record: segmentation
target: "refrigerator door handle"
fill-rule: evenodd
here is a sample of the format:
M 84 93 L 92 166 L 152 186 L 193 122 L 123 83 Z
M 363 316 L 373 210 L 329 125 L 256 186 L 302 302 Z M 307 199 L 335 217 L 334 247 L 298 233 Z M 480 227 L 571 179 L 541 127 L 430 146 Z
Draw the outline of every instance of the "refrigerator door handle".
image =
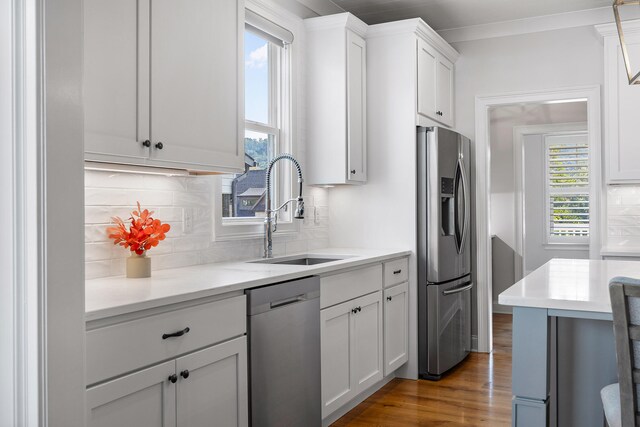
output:
M 468 187 L 467 177 L 467 173 L 465 169 L 463 159 L 459 158 L 457 162 L 461 179 L 463 192 L 464 212 L 463 226 L 458 246 L 458 253 L 462 253 L 465 243 L 468 238 L 468 234 L 470 219 L 470 201 Z
M 446 296 L 446 295 L 450 295 L 458 293 L 463 292 L 472 288 L 473 286 L 473 282 L 467 282 L 462 285 L 462 286 L 447 290 L 443 291 L 442 294 Z

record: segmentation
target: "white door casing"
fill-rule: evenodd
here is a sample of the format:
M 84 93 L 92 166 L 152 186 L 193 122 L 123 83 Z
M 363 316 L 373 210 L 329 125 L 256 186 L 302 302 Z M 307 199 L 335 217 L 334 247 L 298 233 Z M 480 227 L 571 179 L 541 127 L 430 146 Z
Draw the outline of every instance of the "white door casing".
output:
M 606 197 L 605 187 L 601 177 L 601 155 L 600 86 L 586 86 L 582 87 L 565 88 L 482 96 L 477 96 L 475 104 L 475 150 L 476 173 L 475 177 L 476 197 L 476 261 L 477 295 L 478 352 L 488 352 L 492 351 L 492 328 L 491 324 L 492 308 L 491 239 L 489 226 L 490 212 L 490 188 L 489 109 L 496 106 L 513 104 L 564 100 L 587 99 L 587 106 L 589 151 L 593 154 L 590 158 L 591 186 L 590 193 L 591 207 L 590 226 L 591 232 L 589 250 L 591 260 L 600 258 L 601 241 L 600 230 L 606 229 L 605 220 L 606 216 L 602 210 L 606 203 L 601 202 L 601 197 Z

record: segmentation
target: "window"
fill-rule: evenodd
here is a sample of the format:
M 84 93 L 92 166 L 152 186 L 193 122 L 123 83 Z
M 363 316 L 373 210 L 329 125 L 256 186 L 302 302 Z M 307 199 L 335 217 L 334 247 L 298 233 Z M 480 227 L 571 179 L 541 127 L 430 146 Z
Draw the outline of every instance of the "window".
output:
M 589 149 L 586 134 L 573 134 L 571 135 L 549 135 L 545 136 L 546 180 L 546 203 L 548 215 L 547 221 L 547 243 L 580 243 L 587 244 L 589 237 L 590 208 Z
M 266 192 L 265 184 L 267 167 L 270 161 L 280 153 L 292 151 L 290 85 L 290 46 L 294 36 L 282 27 L 267 19 L 247 9 L 244 37 L 245 130 L 244 141 L 244 173 L 223 175 L 219 177 L 215 197 L 220 203 L 220 209 L 216 209 L 216 239 L 228 237 L 251 237 L 262 232 L 262 225 L 266 208 L 265 204 Z M 272 174 L 272 199 L 275 204 L 291 195 L 290 165 L 282 164 Z M 280 229 L 286 231 L 288 223 L 292 223 L 290 211 L 280 212 L 278 220 Z

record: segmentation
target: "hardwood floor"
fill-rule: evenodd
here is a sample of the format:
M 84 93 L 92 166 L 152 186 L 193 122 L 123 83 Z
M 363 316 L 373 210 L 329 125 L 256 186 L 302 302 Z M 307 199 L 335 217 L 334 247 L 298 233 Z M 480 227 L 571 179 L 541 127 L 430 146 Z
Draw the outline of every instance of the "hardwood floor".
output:
M 492 354 L 473 353 L 460 365 L 438 382 L 419 380 L 394 379 L 332 425 L 336 427 L 351 426 L 467 426 L 509 426 L 511 422 L 511 315 L 493 314 L 494 350 Z

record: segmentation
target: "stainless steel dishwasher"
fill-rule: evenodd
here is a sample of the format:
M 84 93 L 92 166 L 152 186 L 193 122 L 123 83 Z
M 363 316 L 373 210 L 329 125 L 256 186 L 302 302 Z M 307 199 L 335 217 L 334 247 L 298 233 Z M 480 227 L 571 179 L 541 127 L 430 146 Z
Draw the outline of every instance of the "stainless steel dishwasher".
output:
M 248 315 L 251 427 L 274 426 L 321 426 L 320 319 L 320 281 L 318 277 L 309 277 L 301 279 L 249 290 L 247 291 Z

